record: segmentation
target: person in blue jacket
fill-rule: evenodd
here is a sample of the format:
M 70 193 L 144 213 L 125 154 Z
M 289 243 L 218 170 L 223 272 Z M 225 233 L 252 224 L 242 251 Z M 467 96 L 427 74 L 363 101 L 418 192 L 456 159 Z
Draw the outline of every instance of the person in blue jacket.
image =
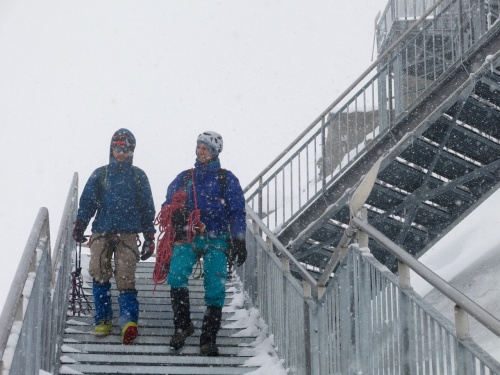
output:
M 155 231 L 154 227 L 155 209 L 150 186 L 147 176 L 140 168 L 133 166 L 133 156 L 136 145 L 136 139 L 128 129 L 119 129 L 112 136 L 109 153 L 109 164 L 95 170 L 88 180 L 80 198 L 79 207 L 72 235 L 77 243 L 87 242 L 87 238 L 84 233 L 91 219 L 95 215 L 92 225 L 92 234 L 90 238 L 90 256 L 89 273 L 93 278 L 93 292 L 95 308 L 95 324 L 94 333 L 102 337 L 111 333 L 113 316 L 110 287 L 110 280 L 113 276 L 112 260 L 114 256 L 114 276 L 119 294 L 118 298 L 120 315 L 119 322 L 123 344 L 131 344 L 138 335 L 139 306 L 135 284 L 135 274 L 138 260 L 147 260 L 155 250 Z M 138 243 L 139 237 L 138 233 L 142 233 L 144 238 L 142 250 L 139 255 Z
M 198 259 L 203 258 L 205 296 L 204 301 L 207 307 L 203 319 L 200 341 L 200 354 L 210 356 L 217 356 L 219 352 L 215 342 L 221 325 L 222 309 L 225 299 L 225 283 L 228 277 L 227 256 L 239 267 L 245 262 L 247 256 L 246 243 L 245 201 L 242 189 L 238 180 L 233 173 L 227 170 L 221 170 L 219 155 L 224 147 L 222 137 L 214 131 L 207 131 L 200 134 L 197 139 L 195 168 L 182 172 L 168 186 L 166 200 L 162 206 L 170 204 L 175 193 L 184 189 L 187 195 L 186 208 L 175 212 L 172 216 L 172 223 L 175 230 L 175 241 L 167 280 L 171 288 L 170 293 L 174 315 L 175 332 L 171 338 L 170 345 L 173 349 L 183 348 L 187 337 L 193 334 L 194 329 L 190 316 L 190 309 L 188 285 L 188 279 Z M 194 240 L 189 241 L 187 231 L 192 231 L 188 224 L 189 214 L 198 210 L 200 219 Z

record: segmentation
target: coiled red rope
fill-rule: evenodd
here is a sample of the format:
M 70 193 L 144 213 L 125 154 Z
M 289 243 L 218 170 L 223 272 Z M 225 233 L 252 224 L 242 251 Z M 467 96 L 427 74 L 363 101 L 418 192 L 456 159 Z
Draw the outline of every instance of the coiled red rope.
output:
M 159 229 L 157 253 L 155 266 L 153 272 L 153 280 L 155 284 L 154 290 L 156 289 L 156 285 L 165 283 L 169 270 L 173 251 L 173 247 L 175 240 L 175 230 L 172 221 L 173 213 L 177 210 L 185 207 L 187 199 L 187 193 L 181 189 L 174 194 L 171 203 L 163 206 L 155 219 L 154 224 Z M 195 210 L 190 213 L 187 225 L 187 233 L 186 242 L 192 242 L 196 235 L 204 231 L 204 226 L 200 219 L 200 211 L 197 207 L 196 192 L 194 182 L 194 173 L 191 168 L 191 175 L 192 175 Z
M 184 207 L 188 196 L 184 190 L 180 190 L 174 194 L 171 203 L 163 206 L 154 221 L 154 225 L 157 226 L 159 231 L 157 253 L 155 266 L 153 272 L 153 280 L 155 284 L 155 290 L 157 284 L 163 284 L 166 280 L 172 255 L 172 251 L 175 238 L 175 231 L 172 222 L 172 216 L 175 211 Z

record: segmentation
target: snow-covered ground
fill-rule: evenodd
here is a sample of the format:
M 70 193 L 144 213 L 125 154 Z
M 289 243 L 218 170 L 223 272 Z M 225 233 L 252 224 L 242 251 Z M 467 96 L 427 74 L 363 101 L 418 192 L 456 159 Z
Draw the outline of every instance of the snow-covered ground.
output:
M 500 225 L 500 217 L 496 213 L 496 208 L 500 206 L 500 191 L 497 191 L 452 230 L 432 248 L 420 258 L 421 262 L 437 274 L 498 319 L 500 319 L 500 274 L 497 270 L 500 264 L 500 239 L 498 229 Z M 451 321 L 454 322 L 454 312 L 452 303 L 437 292 L 427 283 L 416 274 L 411 274 L 412 284 L 416 292 L 423 296 Z M 500 339 L 487 331 L 478 323 L 471 318 L 469 320 L 471 337 L 484 349 L 497 360 L 500 361 Z
M 498 272 L 498 266 L 500 263 L 500 252 L 496 249 L 488 253 L 451 280 L 450 284 L 460 291 L 498 319 L 500 319 L 500 272 Z M 500 361 L 500 338 L 496 336 L 471 317 L 469 319 L 469 328 L 472 339 L 497 360 Z M 453 322 L 454 320 L 454 304 L 437 291 L 435 289 L 426 295 L 425 299 L 429 302 L 448 319 Z

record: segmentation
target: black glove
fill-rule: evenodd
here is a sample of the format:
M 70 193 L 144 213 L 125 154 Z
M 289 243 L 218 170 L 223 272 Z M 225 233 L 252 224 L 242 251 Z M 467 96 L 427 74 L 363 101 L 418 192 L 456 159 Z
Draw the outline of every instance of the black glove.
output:
M 188 210 L 184 208 L 177 209 L 172 215 L 172 223 L 175 233 L 175 240 L 177 241 L 182 240 L 186 240 L 187 236 L 187 228 L 189 216 Z
M 246 262 L 247 254 L 246 244 L 245 240 L 238 239 L 234 239 L 233 241 L 232 262 L 238 267 L 244 264 L 245 260 Z
M 144 234 L 144 242 L 142 248 L 140 259 L 144 261 L 151 257 L 155 250 L 155 237 L 154 233 Z
M 84 234 L 87 225 L 81 222 L 75 220 L 74 224 L 74 228 L 72 234 L 72 238 L 78 243 L 83 243 L 87 241 L 87 237 Z

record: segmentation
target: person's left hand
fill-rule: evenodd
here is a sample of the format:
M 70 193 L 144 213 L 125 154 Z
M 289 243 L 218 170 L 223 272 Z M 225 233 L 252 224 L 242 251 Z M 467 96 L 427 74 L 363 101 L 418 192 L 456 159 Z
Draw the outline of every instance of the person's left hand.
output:
M 233 247 L 232 260 L 236 265 L 238 267 L 244 264 L 245 260 L 246 262 L 247 254 L 246 244 L 245 240 L 238 239 L 234 239 L 233 242 Z
M 146 260 L 152 256 L 155 250 L 155 237 L 154 233 L 150 233 L 146 235 L 145 234 L 144 242 L 142 248 L 140 259 L 143 261 Z

